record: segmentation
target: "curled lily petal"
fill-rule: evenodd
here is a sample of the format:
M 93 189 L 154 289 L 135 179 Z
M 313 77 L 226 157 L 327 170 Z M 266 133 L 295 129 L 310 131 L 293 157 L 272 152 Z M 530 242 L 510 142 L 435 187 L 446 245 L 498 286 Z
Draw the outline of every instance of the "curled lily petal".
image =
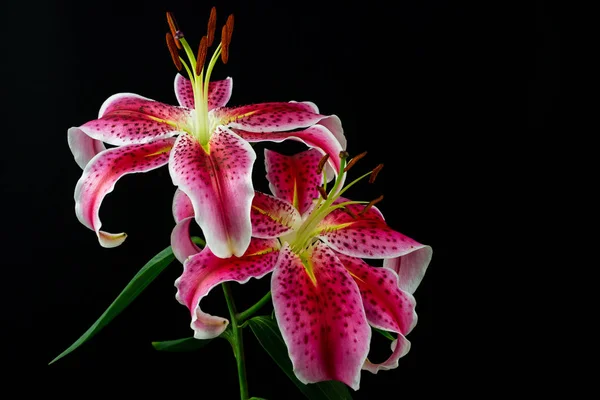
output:
M 68 128 L 68 145 L 77 163 L 81 169 L 84 169 L 88 162 L 95 156 L 106 149 L 104 143 L 98 140 L 92 138 L 80 129 L 76 127 Z
M 256 191 L 252 203 L 251 213 L 252 233 L 252 237 L 263 238 L 276 238 L 288 233 L 299 226 L 301 222 L 301 216 L 292 204 L 284 200 Z
M 398 367 L 398 360 L 410 350 L 410 343 L 404 336 L 408 334 L 417 323 L 417 315 L 415 311 L 415 300 L 412 295 L 401 290 L 398 285 L 398 275 L 390 269 L 370 266 L 359 258 L 350 257 L 337 253 L 338 258 L 350 273 L 360 289 L 363 304 L 369 324 L 379 329 L 397 333 L 397 339 L 392 342 L 392 353 L 388 359 L 381 363 L 373 363 L 367 359 L 363 368 L 373 373 L 377 373 L 380 369 L 387 370 Z
M 171 234 L 171 245 L 175 258 L 183 264 L 187 258 L 202 251 L 191 239 L 189 232 L 190 223 L 195 219 L 191 216 L 178 221 Z
M 189 197 L 182 191 L 178 188 L 175 192 L 173 199 L 172 206 L 172 212 L 176 223 L 186 218 L 191 217 L 195 215 L 192 203 Z
M 409 293 L 414 293 L 424 276 L 432 257 L 432 247 L 416 243 L 413 251 L 394 258 L 385 259 L 382 266 L 395 271 L 399 277 L 399 287 L 403 290 Z
M 169 157 L 169 153 L 176 139 L 162 139 L 146 144 L 137 144 L 108 149 L 96 155 L 86 166 L 81 177 L 76 185 L 74 196 L 75 202 L 75 212 L 80 222 L 97 233 L 100 244 L 104 247 L 115 247 L 121 244 L 125 239 L 126 233 L 113 234 L 101 231 L 101 222 L 99 216 L 99 211 L 103 198 L 114 189 L 115 183 L 124 175 L 139 172 L 146 172 L 167 164 Z
M 289 132 L 276 132 L 260 133 L 241 130 L 233 130 L 250 143 L 257 142 L 267 141 L 279 143 L 289 139 L 299 141 L 310 147 L 318 150 L 323 154 L 329 155 L 328 163 L 330 163 L 334 171 L 340 171 L 340 161 L 339 154 L 343 149 L 340 143 L 334 135 L 326 127 L 319 125 L 314 125 L 304 130 Z
M 316 114 L 309 105 L 301 103 L 285 102 L 274 102 L 270 103 L 261 103 L 229 108 L 219 108 L 212 111 L 211 114 L 212 118 L 221 124 L 233 128 L 258 133 L 289 130 L 308 127 L 313 125 L 327 116 Z
M 165 104 L 137 95 L 129 93 L 120 93 L 112 96 L 104 102 L 100 110 L 98 119 L 87 122 L 79 127 L 89 136 L 95 139 L 114 145 L 138 144 L 145 143 L 158 139 L 171 137 L 181 133 L 190 117 L 190 110 Z
M 256 155 L 250 144 L 243 140 L 239 136 L 225 128 L 218 127 L 208 143 L 209 153 L 191 135 L 181 135 L 177 138 L 169 163 L 169 170 L 174 184 L 180 188 L 190 199 L 194 207 L 196 221 L 204 233 L 207 245 L 216 256 L 224 258 L 234 255 L 241 256 L 249 245 L 252 231 L 250 216 L 250 212 L 254 191 L 251 178 L 252 168 Z
M 219 336 L 226 328 L 229 322 L 227 319 L 205 313 L 200 309 L 200 302 L 214 287 L 223 282 L 230 281 L 245 283 L 251 278 L 260 278 L 273 270 L 277 258 L 279 245 L 276 239 L 265 240 L 261 239 L 253 239 L 244 255 L 240 258 L 234 257 L 226 259 L 220 258 L 214 255 L 208 246 L 199 253 L 187 259 L 184 264 L 184 273 L 174 282 L 177 289 L 176 299 L 190 310 L 192 319 L 191 326 L 194 331 L 194 337 L 198 339 L 209 339 Z
M 330 131 L 338 141 L 343 149 L 341 150 L 346 150 L 347 146 L 347 141 L 345 137 L 344 132 L 340 118 L 335 115 L 331 115 L 319 121 L 318 125 L 322 125 Z
M 222 107 L 226 105 L 230 98 L 232 93 L 232 78 L 229 77 L 223 80 L 209 82 L 208 104 L 208 109 L 209 111 L 215 108 Z M 186 78 L 181 74 L 177 74 L 175 80 L 175 91 L 178 102 L 183 107 L 194 109 L 195 105 L 193 90 L 190 80 Z
M 318 241 L 308 252 L 305 261 L 312 272 L 314 280 L 310 276 L 300 256 L 292 252 L 288 244 L 283 246 L 274 271 L 271 284 L 275 314 L 294 367 L 294 371 L 299 380 L 305 384 L 328 380 L 338 380 L 358 391 L 361 371 L 368 353 L 371 334 L 363 307 L 358 286 L 332 251 Z
M 423 245 L 408 237 L 390 228 L 381 217 L 379 211 L 372 208 L 363 214 L 359 213 L 362 208 L 356 206 L 347 207 L 355 214 L 356 218 L 340 209 L 333 211 L 322 220 L 319 225 L 319 237 L 333 249 L 341 253 L 352 257 L 367 258 L 392 258 L 402 256 L 421 249 Z
M 314 205 L 314 200 L 320 196 L 317 187 L 323 185 L 323 175 L 318 170 L 319 163 L 322 157 L 321 153 L 315 149 L 310 149 L 296 154 L 292 156 L 286 156 L 271 150 L 265 149 L 265 161 L 267 173 L 267 177 L 271 191 L 276 197 L 284 200 L 292 204 L 303 215 L 311 210 Z

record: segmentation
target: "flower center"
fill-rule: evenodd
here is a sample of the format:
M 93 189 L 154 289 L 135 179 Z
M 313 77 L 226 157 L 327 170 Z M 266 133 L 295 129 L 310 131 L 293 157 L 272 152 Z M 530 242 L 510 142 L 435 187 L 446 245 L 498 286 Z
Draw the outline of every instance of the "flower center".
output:
M 212 7 L 208 23 L 207 34 L 201 38 L 196 57 L 182 32 L 179 30 L 172 14 L 167 11 L 167 19 L 171 32 L 167 33 L 167 45 L 174 63 L 178 70 L 185 68 L 192 86 L 194 101 L 194 110 L 190 128 L 190 134 L 195 137 L 202 146 L 208 151 L 208 144 L 214 128 L 210 123 L 208 111 L 208 100 L 210 77 L 213 69 L 220 56 L 223 63 L 227 64 L 234 21 L 232 13 L 228 18 L 226 24 L 222 27 L 221 40 L 207 64 L 206 64 L 208 49 L 213 45 L 216 23 L 216 8 Z M 180 49 L 184 49 L 188 62 L 186 62 L 179 54 Z
M 293 252 L 302 256 L 307 252 L 312 244 L 317 240 L 317 236 L 322 232 L 324 228 L 318 224 L 333 211 L 340 209 L 347 213 L 355 219 L 358 217 L 347 207 L 354 204 L 367 204 L 359 213 L 359 215 L 365 212 L 375 204 L 382 200 L 382 196 L 370 202 L 362 201 L 337 201 L 348 189 L 358 182 L 370 175 L 369 183 L 373 183 L 379 171 L 383 168 L 383 164 L 379 165 L 374 169 L 356 179 L 344 187 L 340 187 L 344 175 L 357 161 L 365 156 L 367 152 L 357 155 L 347 163 L 348 152 L 340 152 L 340 168 L 333 186 L 329 192 L 326 191 L 327 179 L 323 179 L 323 185 L 318 187 L 321 196 L 315 201 L 317 202 L 311 211 L 304 219 L 300 227 L 291 233 L 281 238 L 281 240 L 289 243 Z M 326 228 L 324 229 L 340 229 L 351 223 L 346 222 Z M 325 156 L 321 161 L 318 168 L 320 173 L 322 173 L 324 164 L 329 156 Z

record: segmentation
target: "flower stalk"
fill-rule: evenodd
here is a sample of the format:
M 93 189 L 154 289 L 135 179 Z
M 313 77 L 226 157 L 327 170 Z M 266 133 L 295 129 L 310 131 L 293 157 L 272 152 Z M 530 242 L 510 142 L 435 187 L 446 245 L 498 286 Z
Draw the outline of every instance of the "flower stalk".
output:
M 231 330 L 232 334 L 230 340 L 236 360 L 238 375 L 240 394 L 240 400 L 248 400 L 249 396 L 248 390 L 246 369 L 245 364 L 245 359 L 243 343 L 243 333 L 237 315 L 238 315 L 229 283 L 225 282 L 222 286 L 229 311 L 231 320 Z

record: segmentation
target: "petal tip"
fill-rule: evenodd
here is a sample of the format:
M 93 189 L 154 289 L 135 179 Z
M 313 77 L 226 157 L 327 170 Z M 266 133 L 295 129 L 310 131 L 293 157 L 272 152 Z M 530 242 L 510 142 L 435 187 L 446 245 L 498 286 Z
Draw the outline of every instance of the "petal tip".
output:
M 99 241 L 102 247 L 109 248 L 113 248 L 118 246 L 122 244 L 125 240 L 127 238 L 127 234 L 125 233 L 114 234 L 102 231 L 98 231 L 98 237 Z
M 228 320 L 224 318 L 216 317 L 212 316 L 212 320 L 210 324 L 210 329 L 206 329 L 207 327 L 203 324 L 198 324 L 197 320 L 193 321 L 190 325 L 194 332 L 194 338 L 202 340 L 212 339 L 221 335 L 225 331 L 229 324 Z

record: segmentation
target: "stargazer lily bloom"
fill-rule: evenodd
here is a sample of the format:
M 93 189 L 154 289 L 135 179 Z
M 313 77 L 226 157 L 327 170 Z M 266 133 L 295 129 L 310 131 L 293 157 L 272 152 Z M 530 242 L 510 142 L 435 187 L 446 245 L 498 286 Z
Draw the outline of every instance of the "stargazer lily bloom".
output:
M 283 155 L 270 150 L 265 151 L 267 175 L 273 195 L 256 192 L 252 204 L 252 244 L 244 256 L 225 261 L 214 256 L 209 245 L 201 251 L 191 242 L 189 231 L 193 210 L 184 194 L 178 191 L 174 197 L 173 210 L 177 224 L 172 233 L 171 242 L 176 256 L 184 265 L 184 272 L 176 281 L 177 299 L 191 310 L 193 329 L 197 338 L 212 338 L 223 332 L 228 324 L 227 319 L 210 315 L 201 310 L 200 301 L 217 284 L 227 281 L 247 282 L 251 277 L 260 278 L 272 270 L 271 287 L 275 314 L 290 355 L 296 376 L 303 384 L 336 379 L 358 391 L 361 367 L 373 373 L 398 367 L 398 359 L 408 352 L 411 343 L 405 337 L 416 325 L 415 300 L 412 295 L 421 281 L 432 257 L 432 249 L 390 228 L 373 202 L 350 201 L 342 196 L 349 187 L 369 175 L 373 181 L 382 165 L 340 189 L 344 174 L 360 157 L 356 157 L 348 163 L 342 158 L 338 176 L 328 194 L 322 171 L 324 160 L 318 151 L 311 149 L 292 156 Z M 392 354 L 382 364 L 368 361 L 371 337 L 370 326 L 397 334 L 392 344 Z M 363 259 L 384 259 L 382 267 L 371 266 Z
M 219 257 L 242 256 L 250 245 L 251 233 L 250 210 L 254 193 L 251 174 L 256 155 L 249 143 L 265 141 L 281 142 L 290 139 L 302 142 L 330 156 L 330 167 L 337 171 L 340 164 L 338 153 L 347 146 L 338 116 L 320 114 L 316 105 L 310 102 L 272 102 L 231 107 L 226 107 L 232 92 L 232 78 L 210 82 L 211 73 L 220 56 L 226 64 L 233 26 L 233 16 L 229 17 L 222 30 L 221 41 L 206 65 L 207 50 L 214 40 L 216 14 L 213 7 L 208 26 L 208 32 L 200 42 L 197 59 L 193 57 L 193 52 L 169 13 L 168 18 L 171 32 L 167 34 L 167 43 L 174 62 L 179 71 L 185 66 L 189 79 L 177 73 L 174 84 L 178 106 L 169 105 L 130 93 L 121 93 L 109 97 L 100 108 L 98 118 L 68 130 L 68 143 L 77 163 L 84 170 L 74 192 L 76 215 L 81 223 L 96 233 L 102 247 L 116 247 L 126 239 L 126 233 L 109 233 L 101 230 L 99 210 L 104 197 L 113 190 L 117 181 L 126 174 L 151 171 L 167 164 L 173 183 L 188 196 L 196 213 L 195 217 L 213 254 Z M 185 52 L 188 62 L 179 56 L 179 47 Z M 106 148 L 105 143 L 114 147 Z

